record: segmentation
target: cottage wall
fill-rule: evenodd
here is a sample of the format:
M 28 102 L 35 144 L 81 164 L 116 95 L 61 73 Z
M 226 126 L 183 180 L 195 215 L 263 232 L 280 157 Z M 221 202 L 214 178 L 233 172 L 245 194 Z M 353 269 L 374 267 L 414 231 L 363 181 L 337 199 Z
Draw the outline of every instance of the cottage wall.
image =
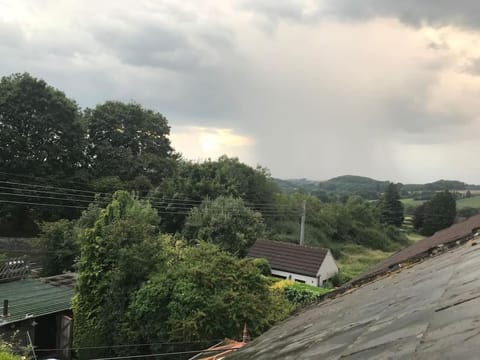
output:
M 322 286 L 323 282 L 329 279 L 339 272 L 339 270 L 331 253 L 329 249 L 320 267 L 318 274 L 320 277 L 321 284 Z
M 295 281 L 295 280 L 306 283 L 306 284 L 314 286 L 319 286 L 316 278 L 299 274 L 273 269 L 271 271 L 272 275 Z

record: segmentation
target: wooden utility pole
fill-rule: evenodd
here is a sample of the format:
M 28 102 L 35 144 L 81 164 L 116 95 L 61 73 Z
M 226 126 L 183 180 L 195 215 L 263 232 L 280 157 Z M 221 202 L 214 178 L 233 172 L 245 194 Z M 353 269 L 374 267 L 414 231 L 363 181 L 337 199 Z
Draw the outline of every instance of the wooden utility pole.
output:
M 302 214 L 301 219 L 300 238 L 300 245 L 304 246 L 304 238 L 305 226 L 306 208 L 306 200 L 303 200 L 302 205 Z

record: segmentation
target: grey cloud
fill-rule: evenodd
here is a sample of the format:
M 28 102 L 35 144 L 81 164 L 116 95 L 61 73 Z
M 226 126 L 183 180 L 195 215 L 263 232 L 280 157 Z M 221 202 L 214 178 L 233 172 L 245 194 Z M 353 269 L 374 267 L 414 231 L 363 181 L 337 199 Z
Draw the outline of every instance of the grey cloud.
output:
M 361 1 L 351 0 L 328 0 L 327 5 L 327 12 L 345 17 L 349 19 L 367 19 L 375 17 L 394 17 L 399 19 L 403 22 L 415 26 L 420 26 L 423 22 L 433 26 L 455 25 L 463 27 L 470 27 L 475 28 L 480 26 L 480 3 L 475 0 L 408 0 L 365 0 Z
M 110 50 L 120 59 L 126 63 L 136 66 L 148 66 L 165 68 L 170 69 L 186 69 L 197 65 L 198 56 L 195 53 L 184 34 L 173 31 L 159 25 L 144 25 L 130 29 L 124 29 L 113 27 L 102 27 L 95 29 L 94 36 L 104 48 Z
M 464 65 L 463 70 L 465 72 L 472 75 L 479 76 L 480 76 L 480 58 L 472 58 L 474 59 L 470 59 L 469 62 Z
M 269 19 L 274 21 L 279 20 L 288 20 L 296 22 L 306 22 L 318 19 L 321 14 L 319 11 L 308 12 L 305 8 L 302 0 L 264 0 L 260 1 L 256 0 L 248 0 L 243 3 L 243 8 L 256 14 L 261 14 Z
M 363 21 L 379 17 L 391 17 L 396 18 L 406 24 L 417 27 L 425 23 L 436 27 L 448 25 L 455 25 L 460 27 L 475 28 L 480 27 L 480 2 L 473 0 L 363 0 L 331 0 L 317 1 L 318 9 L 306 12 L 304 2 L 299 0 L 280 0 L 276 1 L 268 0 L 261 1 L 257 0 L 244 3 L 245 8 L 260 13 L 272 21 L 285 20 L 305 23 L 313 21 L 319 21 L 326 18 L 338 18 L 350 21 Z

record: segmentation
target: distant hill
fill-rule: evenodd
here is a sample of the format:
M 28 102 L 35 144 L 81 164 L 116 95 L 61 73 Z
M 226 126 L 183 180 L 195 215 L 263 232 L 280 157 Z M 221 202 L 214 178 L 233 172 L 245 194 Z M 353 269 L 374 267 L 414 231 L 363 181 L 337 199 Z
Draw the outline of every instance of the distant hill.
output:
M 285 180 L 273 178 L 274 181 L 280 189 L 285 192 L 296 192 L 294 191 L 307 192 L 318 191 L 318 186 L 320 182 L 319 181 L 311 180 L 303 178 L 299 179 L 289 179 Z
M 306 179 L 287 179 L 289 180 L 273 179 L 282 191 L 289 192 L 297 191 L 311 193 L 322 193 L 344 195 L 351 195 L 356 194 L 368 199 L 378 199 L 383 192 L 388 181 L 377 180 L 368 177 L 349 175 L 340 176 L 324 181 L 318 181 Z M 447 189 L 454 191 L 459 191 L 471 189 L 479 189 L 480 185 L 470 185 L 460 181 L 454 180 L 443 180 L 443 179 L 431 183 L 421 184 L 401 184 L 401 192 L 403 197 L 408 197 L 414 194 L 427 193 L 431 193 Z
M 350 175 L 336 177 L 326 181 L 320 182 L 318 189 L 330 193 L 335 193 L 345 195 L 357 194 L 369 199 L 374 199 L 378 198 L 378 195 L 384 191 L 387 181 L 380 181 L 366 177 Z

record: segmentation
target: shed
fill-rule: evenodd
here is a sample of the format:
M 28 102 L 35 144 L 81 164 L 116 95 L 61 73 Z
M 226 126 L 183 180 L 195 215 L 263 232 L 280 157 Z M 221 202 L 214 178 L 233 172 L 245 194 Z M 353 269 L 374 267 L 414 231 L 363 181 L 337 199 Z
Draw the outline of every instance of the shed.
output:
M 25 345 L 33 344 L 37 354 L 41 357 L 52 356 L 68 359 L 70 355 L 72 315 L 71 308 L 71 302 L 74 292 L 75 274 L 65 274 L 46 278 L 28 278 L 7 282 L 0 283 L 0 335 L 7 339 L 17 331 L 19 336 L 16 340 Z
M 310 285 L 321 287 L 329 279 L 338 273 L 338 268 L 332 255 L 329 249 L 300 245 L 289 243 L 266 240 L 257 240 L 249 251 L 248 256 L 255 258 L 266 258 L 269 262 L 273 276 L 292 280 Z

